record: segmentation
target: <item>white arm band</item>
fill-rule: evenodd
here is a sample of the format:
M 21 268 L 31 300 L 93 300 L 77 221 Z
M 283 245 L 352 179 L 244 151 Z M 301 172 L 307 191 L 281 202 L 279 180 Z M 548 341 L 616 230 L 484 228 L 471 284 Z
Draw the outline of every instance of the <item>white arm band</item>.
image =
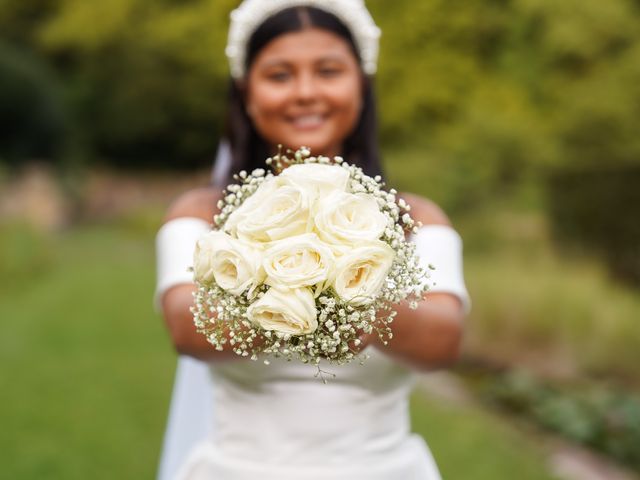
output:
M 188 271 L 189 267 L 193 265 L 193 256 L 197 240 L 204 234 L 211 230 L 211 224 L 202 219 L 193 217 L 181 217 L 169 221 L 162 226 L 158 232 L 156 238 L 157 280 L 154 302 L 159 311 L 162 294 L 175 285 L 193 283 L 193 273 Z
M 420 264 L 430 272 L 432 286 L 428 292 L 439 292 L 453 294 L 459 298 L 466 313 L 470 310 L 471 302 L 464 281 L 462 255 L 462 240 L 458 233 L 451 227 L 443 225 L 428 225 L 420 228 L 417 233 L 412 236 L 412 240 L 416 245 L 416 251 L 420 259 Z M 433 265 L 435 270 L 428 269 L 428 265 Z

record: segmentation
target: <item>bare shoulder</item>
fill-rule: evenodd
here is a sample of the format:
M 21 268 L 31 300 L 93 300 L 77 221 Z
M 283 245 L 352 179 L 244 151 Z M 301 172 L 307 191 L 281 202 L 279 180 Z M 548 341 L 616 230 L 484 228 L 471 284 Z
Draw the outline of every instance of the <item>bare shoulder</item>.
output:
M 167 222 L 173 219 L 183 217 L 196 217 L 211 222 L 214 214 L 217 212 L 217 203 L 222 197 L 222 193 L 219 189 L 212 187 L 207 187 L 190 190 L 184 193 L 174 200 L 169 207 L 163 221 Z
M 405 200 L 411 207 L 411 215 L 413 219 L 425 225 L 446 225 L 450 227 L 451 223 L 448 217 L 442 209 L 435 203 L 418 195 L 404 192 L 400 192 L 399 197 Z

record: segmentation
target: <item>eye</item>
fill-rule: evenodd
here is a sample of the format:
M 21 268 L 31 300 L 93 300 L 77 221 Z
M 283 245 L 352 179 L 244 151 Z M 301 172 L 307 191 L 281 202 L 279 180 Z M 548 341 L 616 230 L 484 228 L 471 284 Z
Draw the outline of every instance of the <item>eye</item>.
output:
M 342 69 L 338 67 L 322 67 L 318 69 L 318 73 L 321 77 L 328 78 L 339 76 L 342 72 Z
M 284 70 L 277 70 L 279 71 L 275 71 L 269 72 L 266 76 L 266 78 L 271 81 L 280 83 L 283 82 L 287 81 L 290 77 L 291 76 L 289 72 Z

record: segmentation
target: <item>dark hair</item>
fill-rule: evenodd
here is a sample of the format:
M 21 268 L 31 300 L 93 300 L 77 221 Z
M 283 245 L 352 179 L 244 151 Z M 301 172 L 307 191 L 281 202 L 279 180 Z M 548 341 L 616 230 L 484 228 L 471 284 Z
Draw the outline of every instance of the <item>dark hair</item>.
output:
M 334 15 L 314 7 L 293 7 L 281 11 L 269 18 L 257 28 L 248 42 L 245 68 L 247 72 L 258 52 L 276 37 L 286 33 L 302 30 L 310 26 L 318 27 L 336 34 L 347 41 L 357 59 L 360 60 L 353 38 L 348 28 Z M 225 136 L 230 143 L 232 160 L 231 165 L 231 173 L 243 170 L 250 171 L 264 166 L 264 160 L 274 152 L 269 151 L 269 146 L 256 130 L 246 111 L 243 93 L 235 81 L 231 79 L 229 91 L 226 132 Z M 382 174 L 377 138 L 377 124 L 374 92 L 371 79 L 365 76 L 363 83 L 363 106 L 359 120 L 353 132 L 345 139 L 342 155 L 348 161 L 362 167 L 367 174 L 373 176 Z

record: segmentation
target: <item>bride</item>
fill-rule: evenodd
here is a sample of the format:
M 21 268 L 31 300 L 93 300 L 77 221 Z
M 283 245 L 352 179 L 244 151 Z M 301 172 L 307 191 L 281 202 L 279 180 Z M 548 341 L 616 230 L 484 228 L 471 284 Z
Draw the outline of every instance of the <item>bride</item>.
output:
M 412 238 L 423 262 L 435 264 L 435 286 L 414 311 L 401 303 L 393 328 L 393 340 L 383 347 L 374 335 L 365 336 L 359 347 L 371 356 L 365 365 L 323 366 L 338 375 L 326 385 L 314 377 L 315 367 L 277 359 L 269 365 L 245 360 L 228 351 L 217 352 L 194 328 L 190 311 L 194 286 L 186 267 L 191 265 L 195 240 L 209 229 L 221 192 L 213 187 L 186 192 L 171 205 L 157 237 L 158 281 L 156 296 L 177 352 L 181 355 L 160 474 L 161 478 L 195 479 L 336 480 L 438 480 L 439 474 L 425 441 L 410 432 L 408 400 L 415 372 L 445 367 L 457 359 L 464 315 L 470 304 L 462 275 L 461 240 L 437 205 L 416 195 L 401 195 L 412 207 L 412 216 L 424 225 Z M 372 83 L 376 68 L 379 31 L 361 0 L 246 0 L 232 13 L 227 49 L 232 79 L 228 110 L 229 172 L 261 167 L 279 143 L 294 150 L 305 145 L 315 154 L 343 156 L 348 162 L 360 165 L 369 175 L 381 174 Z

